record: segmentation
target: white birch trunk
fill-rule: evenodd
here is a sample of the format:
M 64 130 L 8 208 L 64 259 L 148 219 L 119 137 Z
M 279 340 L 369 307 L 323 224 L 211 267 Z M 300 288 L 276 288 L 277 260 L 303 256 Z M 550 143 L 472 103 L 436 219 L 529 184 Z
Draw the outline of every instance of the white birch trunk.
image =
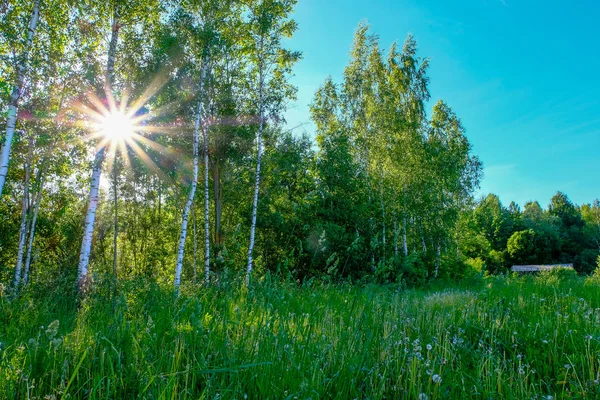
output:
M 10 157 L 10 152 L 16 124 L 18 111 L 18 105 L 21 94 L 25 72 L 26 64 L 30 48 L 31 48 L 35 32 L 39 18 L 39 4 L 40 0 L 35 0 L 29 23 L 28 29 L 27 42 L 23 52 L 17 65 L 16 77 L 15 84 L 12 91 L 9 105 L 5 139 L 0 151 L 0 198 L 2 195 L 4 186 L 8 172 L 9 161 Z
M 97 208 L 99 199 L 99 189 L 101 173 L 105 152 L 105 147 L 100 147 L 95 156 L 90 185 L 90 194 L 85 223 L 78 267 L 78 288 L 80 292 L 84 290 L 87 282 L 89 262 L 92 242 Z M 114 68 L 119 31 L 119 9 L 117 5 L 114 12 L 112 25 L 111 40 L 109 45 L 107 61 L 105 84 L 107 95 L 111 95 L 114 76 Z
M 262 61 L 259 67 L 259 127 L 257 137 L 257 161 L 255 183 L 253 199 L 252 216 L 249 247 L 248 252 L 248 259 L 246 279 L 246 283 L 249 284 L 250 282 L 253 266 L 253 250 L 255 242 L 255 235 L 257 212 L 258 201 L 260 181 L 260 176 L 262 152 L 262 136 L 264 120 L 263 87 L 264 84 L 263 69 Z M 262 48 L 262 41 L 261 43 L 261 50 Z
M 118 190 L 117 159 L 116 148 L 113 161 L 113 187 L 114 219 L 113 224 L 114 222 L 113 243 L 113 276 L 116 283 L 117 275 L 118 244 Z
M 99 199 L 99 189 L 102 166 L 102 163 L 104 158 L 105 148 L 101 146 L 98 150 L 95 156 L 91 179 L 89 201 L 87 210 L 79 261 L 78 270 L 78 286 L 80 290 L 84 289 L 88 275 L 88 268 L 94 229 L 96 213 Z
M 21 274 L 25 247 L 27 235 L 27 215 L 29 207 L 29 186 L 32 154 L 33 148 L 33 141 L 30 139 L 28 155 L 25 166 L 25 176 L 23 190 L 22 210 L 21 219 L 19 241 L 17 259 L 15 269 L 15 274 L 14 283 L 15 291 L 18 291 L 21 281 Z
M 440 266 L 441 262 L 441 244 L 439 240 L 438 239 L 437 248 L 437 255 L 435 269 L 434 274 L 434 278 L 437 278 L 438 276 Z
M 210 285 L 210 229 L 209 208 L 210 204 L 209 199 L 209 140 L 208 136 L 209 132 L 208 127 L 205 126 L 203 130 L 204 135 L 204 208 L 205 230 L 205 252 L 204 256 L 205 270 L 205 281 L 206 285 Z
M 114 69 L 116 54 L 116 50 L 118 42 L 119 31 L 120 27 L 120 12 L 119 7 L 117 4 L 115 7 L 111 29 L 112 30 L 111 39 L 109 45 L 107 60 L 106 74 L 105 81 L 105 88 L 107 95 L 112 96 L 112 89 L 114 81 Z
M 204 64 L 202 69 L 199 93 L 200 93 L 196 119 L 194 128 L 193 139 L 193 174 L 190 192 L 183 212 L 178 248 L 176 263 L 175 267 L 174 286 L 177 293 L 180 286 L 183 262 L 189 214 L 194 198 L 197 186 L 199 167 L 199 131 L 202 119 L 203 105 L 203 98 L 204 84 L 206 76 L 207 62 L 207 57 L 205 57 Z
M 394 257 L 397 261 L 399 255 L 398 238 L 398 227 L 397 220 L 398 219 L 394 218 L 394 222 L 393 226 L 394 232 Z
M 405 215 L 403 223 L 403 248 L 404 256 L 408 256 L 408 252 L 407 233 L 407 220 Z
M 192 210 L 193 218 L 193 280 L 195 284 L 197 281 L 197 226 L 196 209 L 195 206 Z
M 47 163 L 40 177 L 39 188 L 35 200 L 33 214 L 30 226 L 29 236 L 28 243 L 26 259 L 24 267 L 23 280 L 23 285 L 27 285 L 29 277 L 33 244 L 34 242 L 35 233 L 37 218 L 41 201 L 43 190 L 45 177 L 48 167 Z

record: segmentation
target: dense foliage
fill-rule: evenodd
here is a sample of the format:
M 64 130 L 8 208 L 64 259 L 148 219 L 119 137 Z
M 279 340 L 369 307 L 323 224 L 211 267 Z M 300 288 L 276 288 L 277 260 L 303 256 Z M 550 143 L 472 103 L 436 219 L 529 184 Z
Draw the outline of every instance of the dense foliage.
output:
M 538 202 L 527 202 L 522 210 L 517 204 L 511 203 L 508 208 L 502 205 L 498 197 L 494 195 L 489 195 L 474 204 L 472 208 L 462 214 L 460 223 L 463 239 L 460 244 L 460 251 L 469 258 L 469 263 L 474 264 L 490 272 L 506 272 L 508 267 L 515 264 L 572 264 L 579 273 L 588 274 L 594 271 L 600 251 L 600 204 L 597 200 L 592 203 L 579 206 L 573 204 L 564 193 L 558 192 L 551 200 L 547 209 L 543 209 Z

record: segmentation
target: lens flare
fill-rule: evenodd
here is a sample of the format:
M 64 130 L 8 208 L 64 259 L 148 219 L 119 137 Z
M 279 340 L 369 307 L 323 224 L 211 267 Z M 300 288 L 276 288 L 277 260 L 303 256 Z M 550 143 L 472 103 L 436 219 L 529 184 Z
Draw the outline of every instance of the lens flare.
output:
M 104 117 L 99 126 L 101 132 L 104 137 L 112 142 L 119 142 L 126 141 L 132 137 L 137 128 L 131 119 L 121 111 L 113 111 Z

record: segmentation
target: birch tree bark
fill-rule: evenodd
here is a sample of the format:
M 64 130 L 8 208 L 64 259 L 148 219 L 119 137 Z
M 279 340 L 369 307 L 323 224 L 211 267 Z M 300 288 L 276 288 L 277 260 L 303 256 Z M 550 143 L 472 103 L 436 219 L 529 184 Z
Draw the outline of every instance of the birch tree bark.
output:
M 35 0 L 28 27 L 27 42 L 19 61 L 18 60 L 15 84 L 12 90 L 8 111 L 8 115 L 6 127 L 5 141 L 0 150 L 0 198 L 2 195 L 4 185 L 7 177 L 10 155 L 10 151 L 14 134 L 17 118 L 19 100 L 21 96 L 27 60 L 32 45 L 35 32 L 39 18 L 39 6 L 40 0 Z
M 114 214 L 113 251 L 113 276 L 116 283 L 117 275 L 118 244 L 117 242 L 118 238 L 118 189 L 117 160 L 117 152 L 115 148 L 115 152 L 113 162 L 113 191 Z
M 21 281 L 21 272 L 26 241 L 27 233 L 27 217 L 29 206 L 29 187 L 31 168 L 31 161 L 33 150 L 33 141 L 31 136 L 29 142 L 29 149 L 25 167 L 25 174 L 22 205 L 21 222 L 20 227 L 19 242 L 17 258 L 15 269 L 14 287 L 16 292 L 18 291 Z
M 23 285 L 27 285 L 29 277 L 30 268 L 31 264 L 32 250 L 34 242 L 35 233 L 37 218 L 42 197 L 43 190 L 45 178 L 48 170 L 49 163 L 45 162 L 44 170 L 40 176 L 39 187 L 34 203 L 34 207 L 32 219 L 30 225 L 29 235 L 26 258 L 24 267 L 23 280 Z
M 434 278 L 437 278 L 439 273 L 440 263 L 441 265 L 441 243 L 439 239 L 438 238 L 436 253 L 437 254 L 435 268 L 434 274 Z
M 88 269 L 96 215 L 99 197 L 99 189 L 101 173 L 105 152 L 105 147 L 101 143 L 97 151 L 95 156 L 91 179 L 89 200 L 88 204 L 78 267 L 78 288 L 80 292 L 85 289 L 88 273 Z M 114 68 L 120 25 L 120 13 L 118 5 L 116 5 L 113 16 L 111 38 L 108 51 L 105 84 L 105 89 L 109 97 L 112 93 L 112 85 L 114 78 Z
M 94 229 L 96 213 L 99 199 L 99 189 L 102 164 L 104 157 L 105 147 L 101 146 L 97 151 L 95 156 L 91 179 L 88 205 L 85 222 L 81 249 L 78 267 L 78 287 L 80 291 L 85 289 L 88 272 L 88 268 L 91 248 Z
M 192 211 L 193 225 L 193 282 L 196 283 L 197 281 L 197 224 L 196 211 L 196 207 L 193 207 Z
M 405 215 L 403 223 L 403 248 L 404 256 L 408 256 L 408 252 L 407 233 L 407 220 Z
M 205 252 L 204 256 L 205 270 L 205 281 L 206 285 L 210 285 L 210 229 L 209 208 L 210 204 L 209 197 L 209 140 L 208 136 L 209 132 L 208 127 L 204 126 L 203 132 L 204 140 L 204 208 L 205 230 Z
M 208 55 L 204 59 L 204 63 L 202 67 L 199 92 L 200 93 L 196 119 L 194 128 L 193 139 L 193 174 L 190 192 L 185 206 L 183 212 L 180 234 L 175 269 L 174 286 L 177 293 L 180 286 L 184 253 L 187 234 L 187 229 L 190 210 L 193 202 L 197 186 L 199 167 L 199 131 L 202 119 L 203 105 L 203 95 L 207 69 Z
M 259 67 L 259 126 L 257 136 L 257 158 L 256 173 L 254 189 L 250 238 L 248 253 L 248 259 L 246 279 L 246 283 L 249 285 L 253 267 L 253 250 L 255 242 L 255 236 L 257 212 L 258 201 L 260 182 L 260 176 L 262 153 L 262 138 L 264 119 L 264 101 L 263 97 L 264 83 L 264 66 L 261 60 Z M 261 52 L 263 47 L 262 38 L 261 39 Z
M 398 242 L 398 231 L 397 220 L 395 217 L 394 220 L 393 226 L 394 232 L 394 257 L 396 261 L 398 258 L 399 253 Z

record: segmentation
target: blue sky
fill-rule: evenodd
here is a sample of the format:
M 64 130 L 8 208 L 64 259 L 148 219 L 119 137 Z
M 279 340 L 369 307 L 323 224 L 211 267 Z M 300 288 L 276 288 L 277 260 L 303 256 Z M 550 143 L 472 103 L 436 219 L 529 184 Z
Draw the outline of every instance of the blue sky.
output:
M 484 163 L 484 176 L 479 194 L 494 192 L 507 206 L 512 199 L 521 205 L 535 198 L 545 207 L 556 190 L 564 191 L 576 204 L 587 203 L 600 196 L 599 150 L 600 146 L 600 3 L 593 1 L 464 0 L 460 1 L 434 0 L 298 0 L 295 17 L 300 29 L 289 43 L 289 47 L 303 52 L 304 59 L 296 66 L 293 82 L 299 89 L 297 102 L 292 104 L 286 115 L 289 127 L 302 126 L 293 131 L 314 134 L 308 107 L 317 88 L 330 75 L 340 83 L 354 32 L 361 19 L 369 22 L 372 31 L 380 36 L 382 46 L 387 49 L 393 41 L 403 42 L 408 33 L 415 35 L 421 56 L 430 57 L 431 105 L 440 99 L 446 100 L 461 118 L 474 151 Z

